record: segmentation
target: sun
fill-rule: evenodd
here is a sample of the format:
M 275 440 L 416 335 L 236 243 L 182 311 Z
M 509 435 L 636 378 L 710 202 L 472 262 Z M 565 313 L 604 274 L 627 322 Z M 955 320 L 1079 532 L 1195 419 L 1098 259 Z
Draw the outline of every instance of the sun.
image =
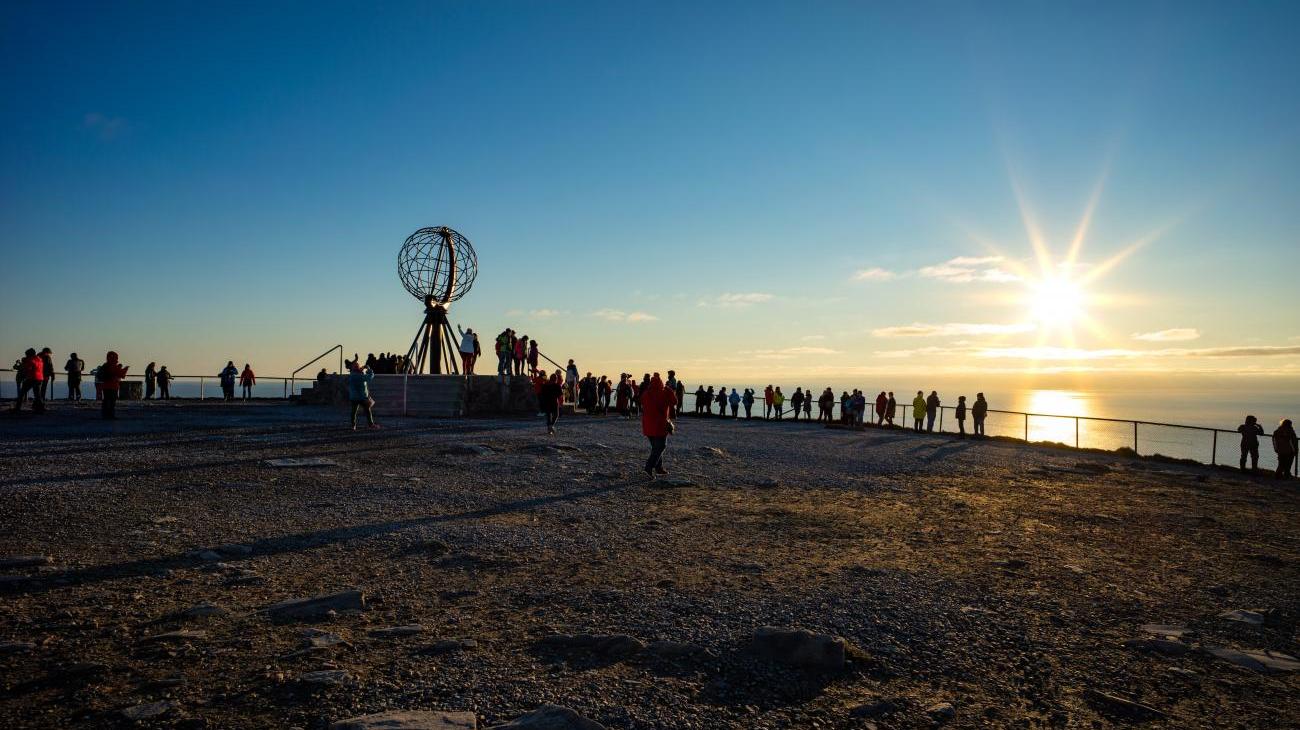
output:
M 1045 329 L 1069 329 L 1076 323 L 1087 316 L 1087 294 L 1082 283 L 1066 275 L 1055 274 L 1027 283 L 1025 298 L 1030 320 Z

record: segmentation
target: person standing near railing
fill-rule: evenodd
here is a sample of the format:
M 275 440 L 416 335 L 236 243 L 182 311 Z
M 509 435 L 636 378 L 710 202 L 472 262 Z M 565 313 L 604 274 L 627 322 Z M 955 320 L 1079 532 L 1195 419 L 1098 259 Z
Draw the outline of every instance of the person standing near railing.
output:
M 1239 465 L 1240 470 L 1245 471 L 1247 458 L 1249 456 L 1251 460 L 1251 472 L 1257 472 L 1259 455 L 1258 448 L 1258 437 L 1264 434 L 1262 427 L 1258 424 L 1255 415 L 1247 415 L 1244 423 L 1236 429 L 1242 436 L 1240 447 L 1241 453 Z
M 512 347 L 513 331 L 507 327 L 496 337 L 494 345 L 495 349 L 495 353 L 498 358 L 498 373 L 499 378 L 504 379 L 509 376 L 510 368 L 510 358 Z
M 118 398 L 121 380 L 127 375 L 129 367 L 120 365 L 118 353 L 109 350 L 106 355 L 106 362 L 98 368 L 97 380 L 103 396 L 102 407 L 102 415 L 105 420 L 116 420 L 115 409 Z
M 51 348 L 45 346 L 40 353 L 43 366 L 43 370 L 45 375 L 44 386 L 44 396 L 43 400 L 47 402 L 53 399 L 54 391 L 55 371 Z
M 528 335 L 524 335 L 515 342 L 512 353 L 513 374 L 519 377 L 523 375 L 528 352 L 530 348 L 529 339 Z
M 741 396 L 738 389 L 733 388 L 728 397 L 731 411 L 731 417 L 734 419 L 738 417 L 739 408 L 741 401 Z
M 233 401 L 235 397 L 235 386 L 239 373 L 238 369 L 234 366 L 233 361 L 229 361 L 219 374 L 219 380 L 223 393 L 223 399 L 226 401 Z M 367 368 L 373 372 L 373 367 L 367 364 Z M 373 355 L 372 353 L 368 362 L 373 362 Z
M 805 399 L 803 408 L 805 420 L 811 420 L 812 402 L 813 400 L 810 388 L 805 387 Z
M 796 390 L 790 399 L 792 406 L 793 420 L 798 422 L 804 399 L 804 396 L 801 388 L 797 386 Z
M 170 383 L 174 378 L 170 373 L 164 364 L 159 370 L 156 375 L 159 392 L 159 398 L 165 400 L 171 399 L 169 390 Z
M 256 383 L 256 378 L 254 372 L 251 368 L 250 364 L 246 363 L 240 376 L 240 380 L 242 391 L 242 399 L 246 401 L 250 400 L 252 396 L 252 390 Z
M 863 427 L 867 403 L 865 395 L 860 389 L 855 389 L 852 402 L 854 421 L 854 425 L 858 427 Z
M 958 423 L 959 431 L 959 435 L 964 438 L 966 435 L 964 424 L 967 413 L 966 396 L 959 396 L 958 403 L 955 410 L 955 416 Z
M 845 425 L 850 425 L 852 416 L 852 397 L 848 391 L 842 391 L 839 401 L 840 409 L 840 422 Z
M 933 432 L 935 421 L 939 413 L 941 403 L 936 391 L 932 391 L 926 401 L 927 432 Z
M 979 392 L 976 397 L 976 401 L 972 407 L 971 411 L 973 419 L 973 435 L 981 437 L 985 437 L 985 421 L 988 410 L 988 405 L 983 393 Z
M 888 402 L 885 391 L 881 391 L 876 398 L 874 404 L 874 411 L 876 418 L 876 423 L 879 427 L 884 425 Z
M 539 356 L 540 356 L 538 343 L 535 339 L 530 341 L 527 360 L 530 375 L 534 375 L 538 372 Z
M 65 363 L 65 371 L 67 375 L 68 391 L 68 400 L 75 402 L 82 400 L 81 385 L 82 374 L 85 369 L 85 362 L 79 358 L 75 352 L 70 354 L 69 360 Z
M 149 400 L 153 398 L 156 385 L 156 362 L 150 362 L 146 367 L 144 374 L 145 380 L 145 390 L 144 399 Z
M 622 373 L 616 391 L 616 407 L 619 414 L 625 419 L 630 418 L 630 407 L 632 395 L 632 389 L 630 381 L 630 375 L 626 373 Z
M 1273 446 L 1276 454 L 1278 463 L 1275 474 L 1278 479 L 1289 479 L 1291 475 L 1291 466 L 1296 456 L 1297 434 L 1290 419 L 1283 419 L 1272 435 Z
M 755 394 L 754 390 L 750 388 L 746 388 L 742 397 L 742 401 L 745 409 L 747 420 L 752 419 L 752 410 L 755 400 Z
M 924 420 L 926 413 L 926 400 L 922 391 L 918 391 L 912 403 L 913 411 L 913 419 L 914 423 L 913 430 L 918 433 L 923 431 Z
M 719 409 L 718 413 L 719 417 L 725 417 L 727 413 L 728 392 L 725 386 L 721 386 L 716 396 L 716 401 L 718 404 Z
M 784 408 L 784 404 L 786 399 L 779 386 L 774 389 L 772 398 L 773 408 L 776 420 L 782 420 Z
M 897 413 L 897 403 L 894 394 L 891 390 L 888 394 L 886 412 L 886 416 L 885 416 L 887 424 L 892 427 Z
M 827 423 L 831 423 L 833 419 L 833 409 L 835 397 L 831 388 L 827 387 L 823 392 L 819 400 L 819 414 L 818 418 L 819 422 L 824 419 Z
M 563 381 L 565 393 L 564 394 L 566 401 L 572 402 L 576 402 L 576 392 L 577 382 L 579 378 L 579 371 L 573 359 L 569 359 L 566 371 L 563 375 L 564 381 Z
M 774 392 L 773 387 L 770 383 L 764 390 L 764 419 L 766 420 L 771 418 L 774 405 Z
M 43 413 L 45 409 L 44 402 L 44 367 L 42 358 L 38 355 L 34 348 L 28 348 L 23 359 L 18 364 L 17 369 L 21 375 L 18 391 L 13 410 L 15 413 L 20 412 L 29 392 L 33 394 L 33 403 L 32 412 L 38 414 Z

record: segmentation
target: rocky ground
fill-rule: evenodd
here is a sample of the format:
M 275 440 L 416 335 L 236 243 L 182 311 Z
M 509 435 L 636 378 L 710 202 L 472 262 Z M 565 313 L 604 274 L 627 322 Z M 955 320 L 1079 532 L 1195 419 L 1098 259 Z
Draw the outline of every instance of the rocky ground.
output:
M 534 420 L 400 421 L 376 432 L 343 430 L 340 412 L 323 406 L 126 405 L 115 425 L 97 421 L 92 410 L 57 407 L 47 417 L 0 418 L 0 714 L 5 727 L 325 728 L 339 720 L 393 709 L 462 712 L 423 727 L 493 727 L 554 703 L 607 728 L 1104 727 L 1115 723 L 1173 727 L 1285 727 L 1300 719 L 1297 619 L 1300 613 L 1300 494 L 1296 486 L 1225 471 L 1054 449 L 880 430 L 854 432 L 804 425 L 685 419 L 666 457 L 673 479 L 649 485 L 638 469 L 646 451 L 637 424 L 613 418 L 566 417 L 553 438 Z M 324 459 L 313 465 L 272 466 L 268 459 Z M 589 727 L 570 716 L 553 727 Z M 280 602 L 330 595 L 316 604 Z

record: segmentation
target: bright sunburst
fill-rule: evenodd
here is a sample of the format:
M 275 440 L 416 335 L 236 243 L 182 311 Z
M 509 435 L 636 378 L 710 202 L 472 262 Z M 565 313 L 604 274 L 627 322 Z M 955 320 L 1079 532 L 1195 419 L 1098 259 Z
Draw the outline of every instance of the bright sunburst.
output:
M 1049 277 L 1029 282 L 1026 288 L 1025 297 L 1030 319 L 1042 328 L 1050 330 L 1071 328 L 1077 321 L 1086 316 L 1087 295 L 1082 283 L 1067 275 L 1057 274 Z

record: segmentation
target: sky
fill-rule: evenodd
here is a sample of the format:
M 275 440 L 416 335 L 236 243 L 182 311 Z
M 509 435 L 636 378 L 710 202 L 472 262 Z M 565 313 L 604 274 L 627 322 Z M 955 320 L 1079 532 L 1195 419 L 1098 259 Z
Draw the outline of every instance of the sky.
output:
M 395 262 L 403 240 L 419 227 L 450 225 L 476 246 L 480 275 L 450 316 L 489 340 L 506 325 L 537 339 L 548 356 L 600 373 L 677 369 L 688 380 L 870 379 L 885 374 L 1089 379 L 1270 377 L 1300 382 L 1300 314 L 1294 296 L 1300 265 L 1300 5 L 1256 2 L 557 3 L 427 2 L 408 3 L 3 3 L 0 19 L 0 351 L 16 358 L 28 346 L 97 357 L 112 347 L 129 363 L 162 362 L 177 374 L 213 374 L 230 358 L 267 375 L 286 375 L 332 344 L 351 352 L 407 351 L 423 309 L 399 284 Z

